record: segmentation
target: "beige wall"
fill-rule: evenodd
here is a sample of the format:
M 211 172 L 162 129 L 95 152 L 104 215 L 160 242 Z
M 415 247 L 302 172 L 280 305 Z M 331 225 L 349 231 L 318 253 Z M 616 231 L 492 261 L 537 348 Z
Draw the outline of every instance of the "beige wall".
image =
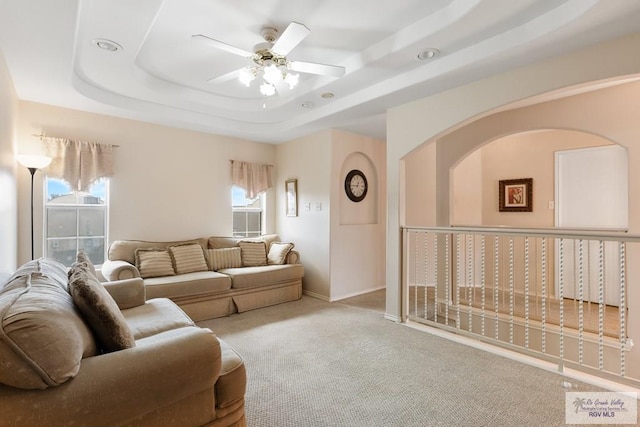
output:
M 434 226 L 436 220 L 433 205 L 436 198 L 436 191 L 437 187 L 435 162 L 436 144 L 427 144 L 414 151 L 411 155 L 406 157 L 403 162 L 404 171 L 402 175 L 404 184 L 405 194 L 405 198 L 404 203 L 406 207 L 404 212 L 405 216 L 403 223 L 414 226 Z
M 277 226 L 282 238 L 294 242 L 301 255 L 305 270 L 303 284 L 305 293 L 326 300 L 334 300 L 384 287 L 384 239 L 385 227 L 384 212 L 385 176 L 384 163 L 385 147 L 383 142 L 366 137 L 336 130 L 327 130 L 276 146 L 279 190 L 277 195 L 279 210 Z M 371 180 L 370 187 L 371 194 L 360 204 L 345 204 L 344 199 L 344 170 L 353 166 L 361 168 Z M 298 217 L 285 217 L 284 212 L 284 181 L 291 178 L 298 179 Z M 370 209 L 375 209 L 375 220 L 371 220 Z M 345 212 L 345 206 L 351 211 Z
M 494 140 L 471 154 L 454 167 L 452 185 L 452 224 L 463 225 L 503 226 L 519 227 L 549 228 L 554 226 L 554 209 L 549 209 L 549 202 L 555 201 L 554 178 L 555 152 L 580 148 L 608 145 L 612 143 L 599 136 L 582 132 L 562 130 L 546 130 L 515 134 Z M 533 212 L 498 212 L 498 183 L 500 179 L 533 178 Z M 462 128 L 457 133 L 463 133 L 466 128 Z
M 385 232 L 386 228 L 385 209 L 386 180 L 385 155 L 386 148 L 384 142 L 347 132 L 334 130 L 332 139 L 331 154 L 332 161 L 331 184 L 332 203 L 330 236 L 331 289 L 330 300 L 336 300 L 382 288 L 385 286 Z M 360 169 L 367 178 L 369 190 L 364 200 L 358 203 L 351 202 L 344 192 L 344 180 L 348 172 L 353 169 Z
M 405 157 L 425 142 L 432 142 L 452 131 L 500 109 L 508 109 L 507 105 L 565 88 L 601 80 L 629 76 L 640 72 L 640 57 L 635 53 L 640 42 L 640 33 L 577 51 L 572 54 L 499 74 L 389 110 L 387 122 L 387 158 L 388 188 L 387 219 L 388 224 L 387 253 L 387 317 L 395 319 L 400 317 L 400 260 L 399 256 L 400 234 L 398 230 L 405 213 L 400 201 L 404 199 L 401 174 Z M 583 130 L 604 136 L 602 126 L 607 127 L 606 137 L 623 145 L 622 137 L 635 137 L 633 111 L 637 111 L 626 97 L 613 107 L 603 103 L 593 106 L 590 115 L 584 116 L 585 108 L 574 110 L 560 99 L 557 106 L 560 111 L 546 111 L 541 106 L 535 116 L 539 119 L 534 129 L 507 115 L 500 118 L 494 126 L 488 126 L 489 135 L 477 135 L 459 146 L 448 146 L 439 140 L 436 147 L 438 192 L 436 200 L 429 201 L 438 225 L 448 225 L 450 218 L 449 184 L 451 167 L 483 143 L 501 136 L 529 130 L 554 128 Z M 630 168 L 630 182 L 638 181 L 640 170 Z M 639 229 L 640 215 L 636 214 L 631 227 L 635 230 Z M 631 194 L 630 206 L 636 205 L 638 196 Z M 634 155 L 630 147 L 630 158 Z
M 16 151 L 15 123 L 17 118 L 17 108 L 18 102 L 13 83 L 8 71 L 2 52 L 0 50 L 0 273 L 6 273 L 14 271 L 17 266 L 17 230 L 18 226 L 17 205 L 17 192 L 16 179 L 17 169 L 15 157 Z M 22 175 L 30 175 L 26 169 L 21 168 Z
M 305 293 L 329 300 L 331 291 L 330 272 L 330 202 L 331 140 L 332 136 L 331 131 L 324 131 L 276 146 L 278 171 L 276 184 L 278 209 L 277 226 L 283 240 L 294 242 L 296 249 L 301 253 L 301 260 L 305 268 L 305 275 L 303 285 Z M 285 203 L 284 182 L 288 179 L 297 179 L 298 191 L 298 217 L 285 217 Z M 310 210 L 305 210 L 306 203 L 310 205 Z M 319 203 L 320 210 L 315 209 Z
M 232 231 L 230 159 L 275 164 L 275 146 L 268 144 L 260 144 L 232 138 L 201 133 L 147 123 L 21 101 L 19 105 L 18 136 L 21 149 L 29 150 L 39 146 L 40 141 L 31 135 L 42 133 L 50 136 L 120 145 L 114 151 L 115 175 L 111 180 L 109 235 L 111 241 L 118 239 L 173 240 L 212 235 L 230 235 Z M 28 190 L 26 177 L 21 177 L 20 190 L 20 218 L 26 218 L 28 206 Z M 42 219 L 42 191 L 36 197 L 36 223 L 41 231 Z M 276 217 L 272 191 L 267 199 L 269 219 Z M 28 259 L 29 245 L 20 244 L 20 263 Z M 21 223 L 19 235 L 21 242 L 27 242 L 29 229 Z M 42 250 L 41 232 L 36 232 L 36 257 Z M 267 224 L 267 232 L 275 232 L 274 221 Z M 43 189 L 40 180 L 37 188 Z

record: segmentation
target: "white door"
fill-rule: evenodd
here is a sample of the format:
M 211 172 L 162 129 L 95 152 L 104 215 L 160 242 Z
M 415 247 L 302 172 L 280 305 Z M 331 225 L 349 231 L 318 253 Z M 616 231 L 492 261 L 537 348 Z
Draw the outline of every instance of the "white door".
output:
M 591 231 L 619 231 L 628 229 L 628 166 L 626 149 L 618 145 L 555 152 L 556 179 L 555 205 L 556 209 L 556 227 L 585 229 Z M 582 247 L 583 255 L 583 266 L 584 300 L 598 302 L 598 277 L 600 252 L 598 242 L 585 242 Z M 606 243 L 604 248 L 605 258 L 605 282 L 609 284 L 604 290 L 606 304 L 619 306 L 618 267 L 618 245 L 614 243 Z M 578 261 L 579 243 L 567 241 L 564 247 L 564 296 L 570 298 L 578 297 L 578 285 L 579 278 Z

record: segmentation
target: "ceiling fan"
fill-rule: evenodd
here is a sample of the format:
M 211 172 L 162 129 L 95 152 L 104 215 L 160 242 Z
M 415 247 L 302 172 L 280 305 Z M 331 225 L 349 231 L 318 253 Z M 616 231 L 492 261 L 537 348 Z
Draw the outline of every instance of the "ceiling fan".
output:
M 265 96 L 270 96 L 276 93 L 282 95 L 293 89 L 298 83 L 299 75 L 292 73 L 292 71 L 311 74 L 335 77 L 342 77 L 345 73 L 345 68 L 341 66 L 290 60 L 286 56 L 311 33 L 305 25 L 292 21 L 278 39 L 277 34 L 277 29 L 273 27 L 263 27 L 261 34 L 265 41 L 254 46 L 253 51 L 239 48 L 201 34 L 192 35 L 192 38 L 218 49 L 253 60 L 254 64 L 221 76 L 210 79 L 209 82 L 228 80 L 237 76 L 242 83 L 249 87 L 253 81 L 260 75 L 264 78 L 259 91 Z

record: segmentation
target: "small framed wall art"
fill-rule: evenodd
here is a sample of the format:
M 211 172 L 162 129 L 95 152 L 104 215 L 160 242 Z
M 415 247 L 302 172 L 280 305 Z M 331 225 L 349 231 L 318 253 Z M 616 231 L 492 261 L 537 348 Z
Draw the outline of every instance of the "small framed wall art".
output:
M 519 179 L 499 180 L 499 212 L 532 212 L 533 208 L 533 178 L 523 178 Z
M 286 207 L 286 216 L 290 217 L 294 217 L 298 216 L 297 197 L 297 179 L 289 179 L 285 181 Z

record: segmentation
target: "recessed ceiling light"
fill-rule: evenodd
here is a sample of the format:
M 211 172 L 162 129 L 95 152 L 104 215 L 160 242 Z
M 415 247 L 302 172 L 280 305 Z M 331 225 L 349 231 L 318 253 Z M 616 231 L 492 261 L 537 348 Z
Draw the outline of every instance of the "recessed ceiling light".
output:
M 330 92 L 326 92 L 321 94 L 321 98 L 326 99 L 330 99 L 334 98 L 334 94 Z
M 417 55 L 417 59 L 422 60 L 429 60 L 435 57 L 440 51 L 436 48 L 429 48 L 424 50 Z
M 115 42 L 110 40 L 97 38 L 98 39 L 93 39 L 92 42 L 95 46 L 103 50 L 113 52 L 117 51 L 122 50 L 122 46 Z

